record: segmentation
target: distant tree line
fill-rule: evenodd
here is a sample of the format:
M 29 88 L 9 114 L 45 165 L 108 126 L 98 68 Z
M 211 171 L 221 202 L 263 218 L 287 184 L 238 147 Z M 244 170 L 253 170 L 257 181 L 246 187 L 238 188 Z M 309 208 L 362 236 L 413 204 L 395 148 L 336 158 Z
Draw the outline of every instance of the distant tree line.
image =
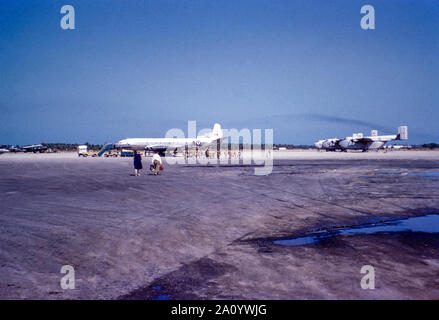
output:
M 424 144 L 423 143 L 422 148 L 435 149 L 439 148 L 439 144 L 435 143 L 427 143 L 429 144 Z
M 315 146 L 313 145 L 302 145 L 282 144 L 273 144 L 273 149 L 285 148 L 290 149 L 304 149 L 315 148 Z M 240 143 L 238 147 L 240 149 L 238 150 L 249 149 L 253 149 L 253 145 L 249 144 L 244 144 Z M 233 147 L 232 146 L 232 144 L 223 143 L 220 148 L 226 149 L 230 148 L 236 148 L 234 144 Z M 261 144 L 261 149 L 265 149 L 265 144 Z
M 41 144 L 48 147 L 48 148 L 53 149 L 65 151 L 70 151 L 77 150 L 78 145 L 87 145 L 89 151 L 90 150 L 99 150 L 101 149 L 103 145 L 99 144 L 91 144 L 87 142 L 83 144 L 60 143 L 50 143 L 42 142 Z
M 101 144 L 91 144 L 87 142 L 83 144 L 61 143 L 50 143 L 42 142 L 41 144 L 48 147 L 48 148 L 63 151 L 75 151 L 79 145 L 87 145 L 88 150 L 99 150 L 104 146 Z M 284 148 L 291 149 L 306 149 L 315 148 L 315 145 L 304 145 L 282 144 L 273 144 L 274 149 Z M 435 149 L 439 149 L 439 143 L 426 143 L 428 144 L 417 145 L 413 145 L 414 148 Z M 239 143 L 239 150 L 248 149 L 253 149 L 253 145 Z M 14 147 L 19 148 L 21 146 L 6 145 L 4 144 L 0 146 L 1 149 L 10 149 Z M 222 146 L 223 149 L 231 148 L 231 144 L 223 143 Z M 263 143 L 260 148 L 265 149 L 265 145 Z
M 285 144 L 274 144 L 273 147 L 275 149 L 281 148 L 292 149 L 304 149 L 315 148 L 315 146 L 313 145 L 299 144 L 301 145 Z

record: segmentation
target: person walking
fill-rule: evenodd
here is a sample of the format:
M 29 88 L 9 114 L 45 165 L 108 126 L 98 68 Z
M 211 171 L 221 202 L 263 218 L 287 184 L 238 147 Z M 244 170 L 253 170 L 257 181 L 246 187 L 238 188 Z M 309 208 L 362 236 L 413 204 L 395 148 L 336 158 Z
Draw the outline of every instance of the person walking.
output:
M 140 171 L 143 167 L 142 168 L 142 164 L 141 160 L 142 160 L 141 154 L 140 154 L 136 152 L 138 151 L 134 150 L 134 175 L 136 176 L 140 176 Z

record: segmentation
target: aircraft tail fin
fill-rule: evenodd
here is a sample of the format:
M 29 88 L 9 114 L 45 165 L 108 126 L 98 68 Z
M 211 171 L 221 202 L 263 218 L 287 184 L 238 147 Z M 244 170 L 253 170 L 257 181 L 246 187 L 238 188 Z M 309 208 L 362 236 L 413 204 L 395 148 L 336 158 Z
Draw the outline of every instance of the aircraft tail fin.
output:
M 399 127 L 398 128 L 398 140 L 407 140 L 408 138 L 408 127 L 406 126 L 401 126 Z
M 219 139 L 223 138 L 223 133 L 221 127 L 221 125 L 217 123 L 215 123 L 213 128 L 211 137 L 214 139 Z

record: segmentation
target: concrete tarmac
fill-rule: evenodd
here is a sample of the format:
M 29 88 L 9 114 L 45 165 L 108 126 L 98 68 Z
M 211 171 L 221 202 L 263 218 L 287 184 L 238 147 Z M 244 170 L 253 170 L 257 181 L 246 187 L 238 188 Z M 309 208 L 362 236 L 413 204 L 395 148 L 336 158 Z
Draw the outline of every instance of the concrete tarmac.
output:
M 439 213 L 439 152 L 407 151 L 356 153 L 290 152 L 275 152 L 273 173 L 267 176 L 254 176 L 252 166 L 216 166 L 182 165 L 167 166 L 160 176 L 151 176 L 143 169 L 141 177 L 132 176 L 132 158 L 79 158 L 73 153 L 43 154 L 0 154 L 0 299 L 439 299 L 439 233 L 406 232 L 334 237 L 320 243 L 291 247 L 274 244 L 273 240 L 301 236 L 314 231 Z M 60 285 L 62 265 L 72 265 L 75 270 L 75 290 L 63 290 Z M 375 268 L 375 290 L 361 289 L 361 267 L 369 264 Z M 150 157 L 143 160 L 143 168 L 149 167 Z

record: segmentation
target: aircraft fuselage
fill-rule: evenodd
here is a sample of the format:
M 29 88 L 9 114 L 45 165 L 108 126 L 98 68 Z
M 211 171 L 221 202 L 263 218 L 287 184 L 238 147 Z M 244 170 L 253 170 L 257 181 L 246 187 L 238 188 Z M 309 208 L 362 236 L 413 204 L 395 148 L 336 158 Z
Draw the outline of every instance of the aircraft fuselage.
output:
M 341 151 L 352 150 L 377 150 L 382 147 L 388 142 L 394 140 L 404 140 L 408 139 L 408 130 L 406 126 L 399 126 L 398 129 L 398 134 L 394 135 L 386 135 L 378 136 L 378 131 L 373 129 L 370 136 L 365 136 L 361 133 L 353 134 L 353 136 L 347 137 L 343 139 L 334 138 L 332 139 L 320 140 L 315 143 L 316 149 L 322 149 L 328 151 L 343 150 Z

